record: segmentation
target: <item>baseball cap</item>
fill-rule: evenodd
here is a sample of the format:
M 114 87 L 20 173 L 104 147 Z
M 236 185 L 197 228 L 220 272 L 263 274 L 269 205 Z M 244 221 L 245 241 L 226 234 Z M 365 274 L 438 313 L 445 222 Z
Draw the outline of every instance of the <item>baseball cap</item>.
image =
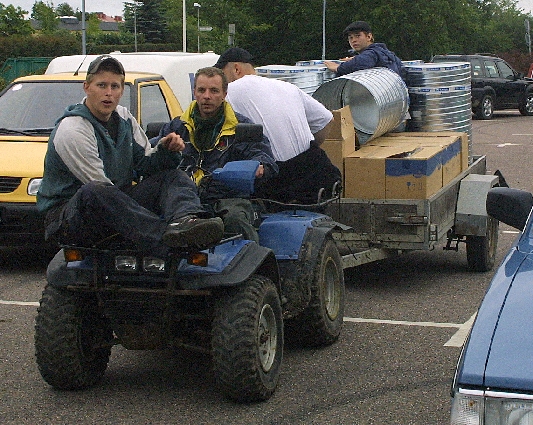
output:
M 109 55 L 101 55 L 91 62 L 87 70 L 87 74 L 93 74 L 97 73 L 99 69 L 102 64 L 109 64 L 117 70 L 119 74 L 125 75 L 124 69 L 122 65 L 118 60 L 113 57 Z
M 223 52 L 220 56 L 217 63 L 213 66 L 222 70 L 228 63 L 233 62 L 251 63 L 252 59 L 252 55 L 247 51 L 241 48 L 236 47 L 232 47 Z
M 363 21 L 355 21 L 348 25 L 343 32 L 343 35 L 346 36 L 350 33 L 355 33 L 364 32 L 368 33 L 372 32 L 370 26 L 367 22 Z

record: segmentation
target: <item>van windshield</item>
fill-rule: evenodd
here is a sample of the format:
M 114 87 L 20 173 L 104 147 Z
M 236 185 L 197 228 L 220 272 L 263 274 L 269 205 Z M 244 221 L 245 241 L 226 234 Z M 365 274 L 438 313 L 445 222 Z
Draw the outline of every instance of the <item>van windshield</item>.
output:
M 9 87 L 0 97 L 0 128 L 25 132 L 32 131 L 36 133 L 49 134 L 54 127 L 56 120 L 61 117 L 66 107 L 73 104 L 81 102 L 85 95 L 82 81 L 72 81 L 50 82 L 26 82 L 16 83 Z M 120 104 L 130 109 L 130 86 L 126 85 Z

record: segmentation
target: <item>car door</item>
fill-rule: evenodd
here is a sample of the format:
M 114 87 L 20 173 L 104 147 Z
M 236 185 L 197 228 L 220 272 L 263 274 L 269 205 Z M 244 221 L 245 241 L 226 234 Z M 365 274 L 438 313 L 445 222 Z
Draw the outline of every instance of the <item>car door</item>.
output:
M 524 83 L 519 79 L 517 79 L 515 72 L 505 61 L 495 61 L 500 75 L 503 81 L 502 86 L 501 102 L 507 107 L 513 108 L 517 107 L 519 99 L 524 89 Z
M 483 62 L 485 70 L 486 85 L 492 87 L 495 93 L 495 97 L 493 100 L 496 108 L 506 108 L 511 101 L 511 97 L 508 93 L 509 88 L 507 86 L 508 80 L 502 77 L 499 70 L 495 60 L 489 59 L 485 59 Z

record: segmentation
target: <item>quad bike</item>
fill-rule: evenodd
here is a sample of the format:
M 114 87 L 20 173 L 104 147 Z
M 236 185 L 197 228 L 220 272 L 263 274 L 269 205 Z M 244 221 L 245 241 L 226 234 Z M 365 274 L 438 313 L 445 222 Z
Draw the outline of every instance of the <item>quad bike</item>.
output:
M 259 230 L 260 244 L 236 236 L 223 240 L 215 246 L 202 251 L 176 250 L 164 259 L 143 255 L 121 238 L 112 238 L 92 247 L 63 246 L 50 263 L 47 270 L 47 284 L 42 294 L 35 327 L 36 358 L 40 373 L 47 383 L 58 389 L 76 390 L 91 387 L 102 379 L 109 361 L 113 345 L 119 344 L 128 349 L 140 350 L 182 347 L 211 354 L 215 383 L 226 397 L 241 403 L 268 400 L 275 391 L 281 371 L 286 323 L 287 329 L 298 329 L 298 341 L 304 345 L 323 346 L 331 344 L 338 339 L 343 321 L 344 305 L 344 282 L 341 258 L 332 237 L 333 230 L 343 227 L 324 214 L 294 208 L 262 216 Z M 215 171 L 211 178 L 252 192 L 255 171 L 260 163 L 253 161 L 237 161 Z

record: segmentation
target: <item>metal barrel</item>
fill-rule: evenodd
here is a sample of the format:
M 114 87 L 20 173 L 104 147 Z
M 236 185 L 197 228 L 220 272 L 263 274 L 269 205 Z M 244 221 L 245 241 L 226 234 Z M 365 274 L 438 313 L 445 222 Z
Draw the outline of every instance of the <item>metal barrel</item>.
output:
M 471 157 L 472 148 L 471 101 L 471 77 L 470 64 L 466 62 L 451 62 L 449 63 L 435 63 L 405 64 L 406 74 L 405 78 L 408 88 L 410 100 L 410 111 L 411 119 L 409 123 L 409 130 L 433 132 L 438 131 L 456 131 L 468 133 L 469 142 L 469 157 Z
M 401 77 L 394 72 L 386 68 L 379 67 L 358 71 L 336 78 L 321 85 L 312 95 L 329 109 L 334 110 L 349 105 L 359 144 L 363 144 L 390 131 L 394 130 L 405 118 L 408 110 L 409 102 L 408 89 Z
M 307 94 L 312 95 L 317 88 L 326 81 L 334 77 L 334 73 L 330 71 L 322 64 L 317 61 L 301 61 L 294 66 L 288 65 L 268 65 L 255 68 L 258 75 L 270 78 L 274 78 L 289 82 L 295 85 Z

